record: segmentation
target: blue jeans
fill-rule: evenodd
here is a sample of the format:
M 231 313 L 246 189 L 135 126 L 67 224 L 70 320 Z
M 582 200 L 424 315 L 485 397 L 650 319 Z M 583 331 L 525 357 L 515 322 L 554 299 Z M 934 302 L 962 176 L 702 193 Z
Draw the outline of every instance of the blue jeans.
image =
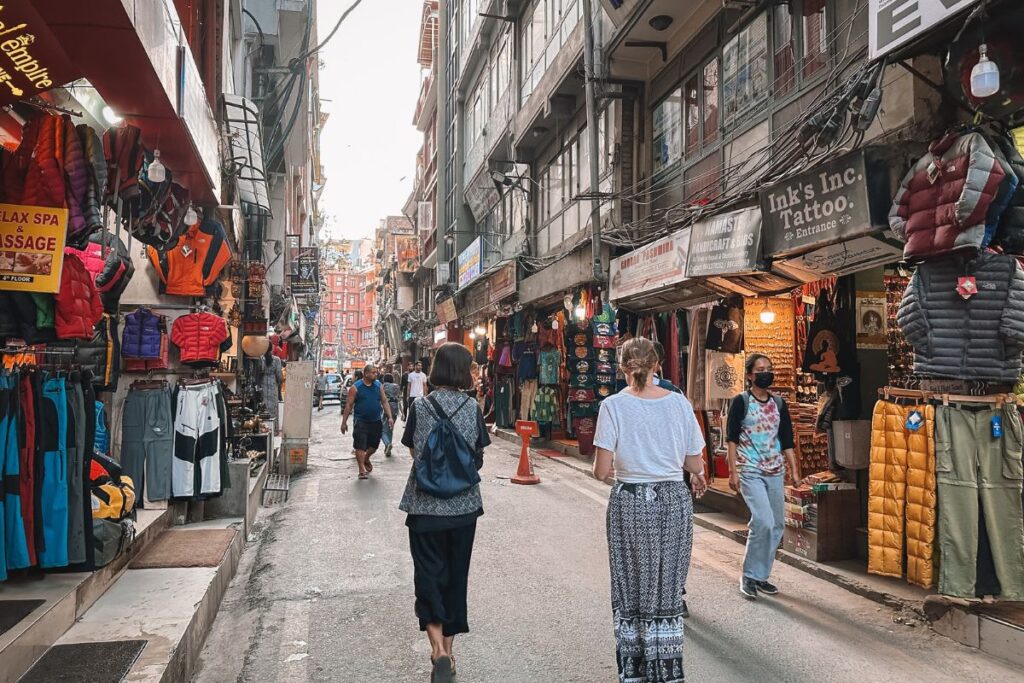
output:
M 740 488 L 744 501 L 752 514 L 748 526 L 749 530 L 743 566 L 743 576 L 756 581 L 765 581 L 769 578 L 776 553 L 783 535 L 784 527 L 784 474 L 768 475 L 744 471 L 740 475 Z

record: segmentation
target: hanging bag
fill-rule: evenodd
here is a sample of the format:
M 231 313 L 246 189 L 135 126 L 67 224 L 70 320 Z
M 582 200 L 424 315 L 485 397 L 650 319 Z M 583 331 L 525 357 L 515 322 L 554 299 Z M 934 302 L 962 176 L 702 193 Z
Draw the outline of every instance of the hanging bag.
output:
M 421 491 L 437 498 L 449 499 L 471 488 L 481 481 L 475 463 L 475 453 L 433 395 L 425 397 L 435 413 L 437 420 L 427 439 L 424 447 L 415 462 L 417 484 Z M 453 415 L 453 417 L 470 404 L 476 405 L 475 401 L 467 397 Z

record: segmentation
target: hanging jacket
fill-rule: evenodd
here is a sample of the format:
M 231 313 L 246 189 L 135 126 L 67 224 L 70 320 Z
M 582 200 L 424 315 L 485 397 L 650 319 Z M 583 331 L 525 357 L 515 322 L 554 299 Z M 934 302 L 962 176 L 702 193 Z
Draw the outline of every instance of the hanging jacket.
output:
M 161 329 L 162 322 L 160 317 L 147 308 L 140 307 L 133 312 L 125 316 L 122 334 L 121 355 L 125 358 L 148 359 L 158 359 L 160 355 Z
M 110 452 L 110 441 L 106 418 L 105 404 L 101 401 L 96 400 L 95 403 L 95 426 L 93 450 L 95 455 L 109 456 Z
M 72 253 L 66 253 L 61 278 L 60 289 L 56 297 L 56 307 L 55 312 L 57 336 L 61 339 L 76 339 L 91 340 L 93 336 L 93 328 L 100 319 L 103 313 L 102 305 L 91 276 L 80 259 Z
M 113 234 L 99 230 L 91 235 L 88 242 L 82 250 L 72 248 L 71 252 L 80 258 L 91 275 L 95 286 L 99 294 L 105 311 L 112 314 L 117 313 L 121 295 L 134 275 L 135 267 L 123 242 Z
M 79 124 L 76 129 L 81 143 L 87 170 L 88 181 L 84 198 L 81 208 L 86 223 L 87 233 L 91 233 L 104 227 L 103 216 L 104 195 L 107 183 L 107 169 L 102 142 L 95 130 L 86 124 Z
M 171 332 L 171 342 L 179 347 L 181 362 L 191 364 L 214 364 L 218 362 L 224 344 L 230 341 L 230 335 L 225 319 L 206 311 L 182 316 L 174 321 Z
M 915 352 L 914 372 L 920 376 L 962 379 L 984 379 L 1013 384 L 1021 374 L 1021 354 L 1024 349 L 1024 271 L 1013 256 L 985 252 L 973 259 L 951 258 L 920 264 L 904 294 L 897 316 L 898 323 Z M 960 277 L 975 277 L 977 293 L 965 300 L 957 291 Z
M 72 246 L 85 244 L 89 235 L 88 224 L 83 209 L 86 200 L 87 188 L 90 181 L 88 164 L 78 132 L 69 115 L 62 115 L 56 125 L 62 126 L 61 134 L 63 146 L 61 157 L 63 170 L 65 177 L 65 203 L 68 209 L 67 243 Z
M 147 248 L 149 258 L 160 279 L 160 293 L 194 297 L 206 296 L 206 289 L 215 283 L 222 269 L 231 260 L 231 254 L 222 225 L 217 220 L 204 218 L 201 222 L 189 227 L 169 249 L 159 250 L 151 246 Z
M 1002 249 L 1007 253 L 1018 255 L 1024 254 L 1024 160 L 1013 139 L 1007 135 L 999 135 L 994 137 L 993 141 L 996 147 L 1005 157 L 1010 168 L 1017 179 L 1017 185 L 1015 190 L 1009 198 L 1008 204 L 1002 215 L 997 228 L 993 245 Z
M 49 294 L 21 292 L 0 292 L 0 338 L 14 338 L 22 340 L 29 344 L 46 343 L 56 339 L 54 316 L 54 296 Z
M 998 193 L 1006 173 L 982 134 L 973 132 L 961 135 L 950 133 L 930 144 L 929 150 L 906 174 L 895 196 L 889 217 L 890 227 L 905 244 L 904 258 L 909 261 L 920 261 L 964 250 L 979 250 L 985 243 L 987 214 Z
M 924 588 L 932 587 L 934 580 L 934 545 L 936 526 L 936 494 L 934 420 L 934 406 L 928 405 L 905 406 L 879 400 L 875 405 L 872 420 L 868 508 L 868 572 L 879 575 L 901 577 L 903 570 L 903 539 L 905 526 L 908 581 Z M 908 417 L 916 410 L 924 421 L 916 431 L 907 427 Z
M 60 160 L 64 153 L 63 144 L 63 127 L 61 118 L 43 113 L 37 115 L 38 119 L 38 132 L 26 174 L 22 204 L 50 207 L 65 207 L 65 182 Z

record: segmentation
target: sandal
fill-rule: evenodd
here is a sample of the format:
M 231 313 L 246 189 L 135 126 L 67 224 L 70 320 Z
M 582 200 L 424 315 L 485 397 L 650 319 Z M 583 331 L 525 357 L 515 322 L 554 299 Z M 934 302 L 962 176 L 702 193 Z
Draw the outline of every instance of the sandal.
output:
M 446 656 L 442 656 L 437 659 L 432 661 L 433 667 L 432 666 L 431 681 L 434 683 L 453 683 L 453 678 L 452 661 L 450 657 Z
M 363 480 L 365 480 L 369 478 L 368 474 L 366 473 L 359 473 L 358 475 L 358 479 Z
M 373 466 L 369 459 L 367 458 L 365 462 L 366 473 L 368 474 L 372 472 L 373 470 Z

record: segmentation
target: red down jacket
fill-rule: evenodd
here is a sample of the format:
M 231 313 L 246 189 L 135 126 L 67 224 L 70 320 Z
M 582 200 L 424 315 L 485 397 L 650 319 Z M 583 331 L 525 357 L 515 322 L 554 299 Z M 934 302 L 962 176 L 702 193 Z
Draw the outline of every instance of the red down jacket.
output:
M 904 259 L 908 261 L 920 261 L 967 249 L 979 250 L 985 241 L 986 215 L 1006 174 L 982 134 L 972 132 L 961 135 L 950 133 L 930 144 L 929 150 L 910 170 L 903 179 L 894 199 L 889 218 L 890 226 L 897 236 L 905 242 Z
M 100 297 L 93 283 L 92 276 L 79 258 L 72 253 L 65 253 L 59 292 L 56 295 L 55 320 L 58 339 L 79 339 L 92 340 L 94 327 L 102 317 L 103 309 Z
M 171 340 L 179 349 L 182 363 L 208 365 L 217 363 L 224 344 L 230 340 L 230 334 L 225 319 L 206 311 L 182 316 L 174 321 L 171 332 Z
M 121 295 L 134 274 L 134 266 L 124 243 L 113 234 L 102 231 L 92 234 L 83 250 L 68 248 L 64 253 L 72 253 L 81 259 L 92 277 L 106 312 L 116 315 Z

